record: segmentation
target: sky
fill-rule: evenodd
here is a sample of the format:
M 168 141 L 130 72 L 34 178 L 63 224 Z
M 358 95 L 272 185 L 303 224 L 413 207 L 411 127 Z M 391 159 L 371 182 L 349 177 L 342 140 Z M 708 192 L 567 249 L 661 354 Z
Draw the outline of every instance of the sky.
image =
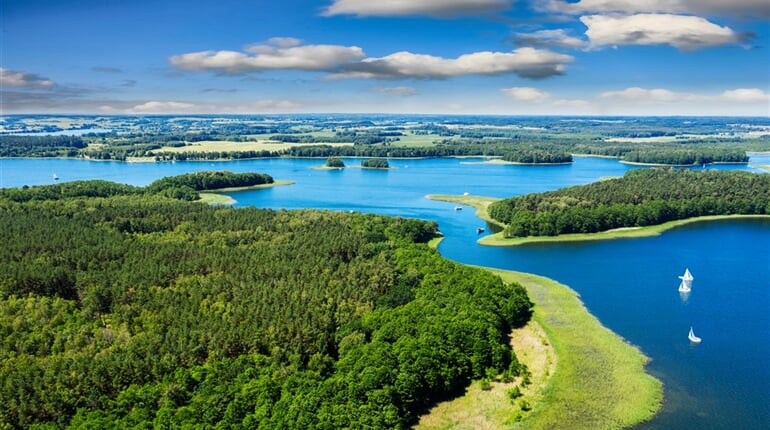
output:
M 64 114 L 217 114 L 344 113 L 548 115 L 619 115 L 770 116 L 770 0 L 197 0 L 0 0 L 0 115 L 27 113 Z

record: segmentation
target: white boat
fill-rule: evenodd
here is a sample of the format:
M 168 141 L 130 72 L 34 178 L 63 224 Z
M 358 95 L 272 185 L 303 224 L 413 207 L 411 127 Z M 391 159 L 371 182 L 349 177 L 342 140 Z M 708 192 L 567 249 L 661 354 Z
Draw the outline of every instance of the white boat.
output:
M 462 206 L 455 206 L 454 209 L 456 211 L 462 210 L 463 209 Z
M 696 343 L 700 343 L 702 339 L 694 335 L 693 328 L 691 327 L 688 336 L 688 338 L 691 342 Z
M 53 180 L 57 180 L 60 178 L 57 176 L 58 175 L 54 173 L 53 176 Z
M 485 228 L 481 227 L 478 227 L 477 230 L 477 234 L 481 234 L 481 233 L 485 232 Z
M 690 292 L 694 278 L 688 268 L 687 268 L 685 272 L 682 276 L 678 276 L 681 281 L 678 290 L 685 293 Z
M 694 280 L 694 278 L 688 268 L 686 268 L 684 275 L 678 277 L 684 281 L 692 282 L 690 281 Z

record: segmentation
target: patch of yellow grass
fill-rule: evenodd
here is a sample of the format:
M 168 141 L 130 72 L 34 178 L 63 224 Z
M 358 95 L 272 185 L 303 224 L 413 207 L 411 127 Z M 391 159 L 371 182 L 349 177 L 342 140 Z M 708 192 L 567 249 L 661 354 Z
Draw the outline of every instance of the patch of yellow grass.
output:
M 319 145 L 340 146 L 350 146 L 353 144 L 345 143 L 315 143 L 311 144 L 303 143 L 282 143 L 274 141 L 265 140 L 261 140 L 256 142 L 251 141 L 247 142 L 221 141 L 208 141 L 192 142 L 185 146 L 181 147 L 163 147 L 156 151 L 161 152 L 181 153 L 182 152 L 199 152 L 203 153 L 216 152 L 230 152 L 261 151 L 265 150 L 273 152 L 278 151 L 282 151 L 297 146 L 315 146 Z

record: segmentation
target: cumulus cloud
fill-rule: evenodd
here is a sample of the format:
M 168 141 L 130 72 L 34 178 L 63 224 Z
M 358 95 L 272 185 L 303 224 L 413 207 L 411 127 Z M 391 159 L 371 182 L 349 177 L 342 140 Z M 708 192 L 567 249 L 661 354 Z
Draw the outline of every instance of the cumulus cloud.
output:
M 757 17 L 770 17 L 770 3 L 766 0 L 733 0 L 729 1 L 721 0 L 581 0 L 577 2 L 569 2 L 562 0 L 548 0 L 539 4 L 541 8 L 554 12 L 558 12 L 570 14 L 599 13 L 620 13 L 624 14 L 647 13 L 661 13 L 732 16 Z
M 289 38 L 272 38 L 265 44 L 252 45 L 246 48 L 247 53 L 223 50 L 219 51 L 202 51 L 172 56 L 169 60 L 172 65 L 182 70 L 195 71 L 211 71 L 228 74 L 239 74 L 269 70 L 289 70 L 322 71 L 334 70 L 344 64 L 365 58 L 361 48 L 354 46 L 324 45 L 301 45 L 299 39 Z
M 409 86 L 399 86 L 391 87 L 377 86 L 372 89 L 376 92 L 390 94 L 394 94 L 404 96 L 409 96 L 417 94 L 419 92 L 416 88 Z
M 575 37 L 569 36 L 565 30 L 561 29 L 555 29 L 553 30 L 542 30 L 531 33 L 517 33 L 512 36 L 512 42 L 518 46 L 541 47 L 581 48 L 586 45 L 585 41 Z
M 724 91 L 721 95 L 721 98 L 728 101 L 743 103 L 770 103 L 770 94 L 758 88 L 741 88 L 737 89 Z
M 404 16 L 421 15 L 435 17 L 453 17 L 467 15 L 483 15 L 502 11 L 510 8 L 514 0 L 334 0 L 321 14 L 325 16 L 344 15 L 369 16 Z
M 531 87 L 510 87 L 512 88 L 501 89 L 502 92 L 517 101 L 532 102 L 541 102 L 550 97 L 550 93 Z
M 691 50 L 713 46 L 719 46 L 738 42 L 743 38 L 728 27 L 718 26 L 701 17 L 666 14 L 639 14 L 628 16 L 612 16 L 596 15 L 584 16 L 579 19 L 589 28 L 586 32 L 592 46 L 597 47 L 616 45 L 662 45 L 667 44 L 682 50 Z
M 141 103 L 125 109 L 113 109 L 113 111 L 118 112 L 138 114 L 212 114 L 216 113 L 243 114 L 271 112 L 290 112 L 295 111 L 303 106 L 299 103 L 288 100 L 278 100 L 266 99 L 236 104 L 207 103 L 203 104 L 174 101 L 149 101 Z M 99 108 L 105 113 L 109 105 Z
M 467 54 L 451 59 L 403 51 L 379 58 L 367 58 L 357 63 L 346 65 L 343 72 L 331 75 L 329 79 L 357 78 L 368 79 L 443 79 L 467 75 L 496 75 L 514 73 L 524 78 L 537 79 L 563 74 L 566 64 L 573 60 L 572 56 L 531 48 L 519 48 L 509 53 L 484 51 Z
M 637 87 L 632 87 L 617 91 L 609 91 L 600 94 L 601 98 L 608 98 L 623 99 L 628 101 L 641 102 L 673 102 L 685 100 L 691 100 L 698 97 L 694 94 L 688 93 L 679 93 L 666 89 L 648 89 Z
M 48 89 L 55 86 L 54 82 L 46 78 L 40 76 L 36 74 L 4 68 L 0 68 L 0 83 L 2 86 L 9 87 L 31 89 Z
M 195 106 L 194 104 L 181 102 L 169 101 L 149 101 L 135 106 L 130 110 L 134 113 L 189 113 Z

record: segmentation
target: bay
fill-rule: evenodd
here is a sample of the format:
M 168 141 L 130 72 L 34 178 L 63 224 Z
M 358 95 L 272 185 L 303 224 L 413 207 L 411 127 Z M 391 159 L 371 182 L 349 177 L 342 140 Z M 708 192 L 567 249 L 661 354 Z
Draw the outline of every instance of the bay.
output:
M 531 245 L 513 248 L 479 247 L 476 228 L 484 225 L 469 207 L 456 211 L 453 204 L 428 200 L 426 194 L 468 194 L 501 197 L 551 190 L 620 175 L 633 167 L 608 159 L 580 157 L 571 165 L 547 166 L 519 166 L 481 163 L 483 159 L 446 159 L 390 160 L 393 170 L 379 171 L 350 168 L 339 170 L 314 170 L 325 161 L 316 159 L 274 159 L 215 162 L 135 163 L 62 159 L 0 159 L 0 188 L 54 183 L 53 173 L 64 181 L 99 179 L 142 186 L 162 177 L 203 170 L 255 171 L 294 181 L 295 185 L 232 193 L 237 206 L 296 209 L 309 208 L 363 212 L 435 220 L 446 237 L 438 249 L 447 258 L 466 263 L 534 273 L 552 278 L 576 290 L 592 315 L 652 358 L 647 370 L 664 382 L 665 400 L 661 413 L 640 429 L 706 429 L 763 428 L 770 420 L 770 324 L 770 220 L 723 221 L 686 225 L 657 237 L 594 242 Z M 695 276 L 692 292 L 685 298 L 677 293 L 678 278 L 688 267 Z M 692 346 L 686 336 L 691 324 L 704 342 Z M 744 165 L 708 166 L 712 169 L 761 171 Z M 752 162 L 767 164 L 765 155 L 752 156 Z M 345 159 L 347 166 L 359 166 L 361 159 Z

